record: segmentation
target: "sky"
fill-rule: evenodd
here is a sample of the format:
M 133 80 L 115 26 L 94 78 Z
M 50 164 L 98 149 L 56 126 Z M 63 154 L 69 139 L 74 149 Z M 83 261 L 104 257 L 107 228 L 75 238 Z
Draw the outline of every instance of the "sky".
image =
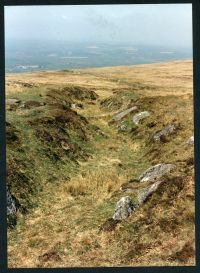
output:
M 87 6 L 81 5 L 73 6 L 69 5 L 61 6 L 21 6 L 15 7 L 13 6 L 5 7 L 5 36 L 6 40 L 30 40 L 52 41 L 85 42 L 92 44 L 99 43 L 126 43 L 150 45 L 158 45 L 184 47 L 192 47 L 192 4 L 159 4 L 155 5 L 151 4 L 139 5 L 91 5 Z

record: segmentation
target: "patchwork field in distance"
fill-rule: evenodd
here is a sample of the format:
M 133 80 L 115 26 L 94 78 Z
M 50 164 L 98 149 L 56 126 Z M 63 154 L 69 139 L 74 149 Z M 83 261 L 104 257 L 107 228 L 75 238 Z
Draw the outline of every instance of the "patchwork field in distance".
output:
M 11 195 L 8 236 L 8 252 L 9 268 L 50 267 L 146 266 L 172 266 L 195 265 L 195 212 L 194 176 L 193 117 L 193 87 L 192 60 L 142 65 L 54 71 L 43 71 L 19 74 L 7 74 L 6 79 L 7 185 Z

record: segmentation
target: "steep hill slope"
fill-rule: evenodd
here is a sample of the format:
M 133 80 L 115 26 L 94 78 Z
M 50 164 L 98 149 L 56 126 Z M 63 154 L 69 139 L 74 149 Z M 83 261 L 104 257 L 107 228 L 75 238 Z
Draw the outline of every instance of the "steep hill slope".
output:
M 195 265 L 194 228 L 194 171 L 193 146 L 187 143 L 193 132 L 192 69 L 192 63 L 189 61 L 146 65 L 67 71 L 40 72 L 25 74 L 8 75 L 6 80 L 7 102 L 7 143 L 8 185 L 18 208 L 17 217 L 17 224 L 11 219 L 14 227 L 9 229 L 9 267 L 47 267 L 104 266 L 187 265 Z M 161 163 L 172 164 L 177 168 L 162 177 L 163 181 L 157 191 L 147 198 L 143 204 L 127 218 L 119 221 L 113 220 L 116 204 L 122 197 L 128 196 L 135 202 L 153 184 L 140 183 L 138 177 L 150 167 Z M 145 118 L 134 123 L 136 115 L 148 112 Z

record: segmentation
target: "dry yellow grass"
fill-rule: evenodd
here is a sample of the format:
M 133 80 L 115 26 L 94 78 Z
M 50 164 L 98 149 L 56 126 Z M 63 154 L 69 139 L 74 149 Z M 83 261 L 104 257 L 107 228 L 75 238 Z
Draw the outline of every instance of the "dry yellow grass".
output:
M 151 90 L 145 92 L 145 94 L 160 95 L 174 94 L 177 95 L 190 94 L 193 86 L 193 71 L 192 60 L 186 61 L 177 61 L 154 64 L 141 65 L 127 66 L 111 67 L 92 69 L 73 70 L 72 72 L 56 72 L 54 71 L 46 72 L 15 74 L 10 74 L 6 76 L 7 94 L 15 94 L 24 90 L 21 86 L 20 82 L 24 82 L 39 85 L 53 85 L 78 84 L 82 86 L 91 87 L 95 88 L 96 92 L 103 98 L 110 96 L 113 88 L 123 88 L 128 87 L 136 82 L 141 82 L 144 84 L 168 88 L 165 92 L 158 89 L 155 94 L 152 94 Z
M 79 173 L 75 175 L 68 181 L 48 183 L 44 191 L 39 194 L 39 206 L 31 213 L 25 216 L 19 215 L 19 223 L 14 230 L 9 231 L 8 255 L 10 268 L 31 267 L 87 267 L 110 266 L 148 266 L 195 265 L 194 228 L 194 183 L 192 157 L 193 159 L 193 147 L 186 146 L 185 142 L 192 134 L 193 125 L 192 80 L 192 61 L 177 61 L 166 63 L 121 67 L 75 70 L 71 72 L 42 72 L 13 75 L 8 75 L 6 79 L 7 96 L 16 96 L 20 93 L 33 92 L 36 97 L 38 90 L 25 88 L 18 82 L 31 83 L 40 86 L 40 91 L 45 93 L 46 87 L 55 87 L 73 84 L 91 88 L 100 96 L 96 104 L 85 103 L 83 108 L 76 111 L 86 117 L 99 116 L 99 118 L 89 118 L 90 122 L 100 127 L 108 137 L 104 138 L 97 137 L 91 141 L 93 149 L 92 157 L 86 161 L 79 161 Z M 120 185 L 137 176 L 148 167 L 161 161 L 174 162 L 178 167 L 176 173 L 140 209 L 129 218 L 118 225 L 115 231 L 98 233 L 99 226 L 112 216 L 116 202 L 124 194 L 119 192 Z M 112 96 L 114 91 L 118 90 L 121 97 L 124 91 L 132 90 L 139 96 L 137 101 L 139 109 L 154 111 L 150 120 L 144 122 L 137 133 L 129 134 L 119 133 L 115 126 L 108 126 L 110 117 L 100 105 L 101 100 Z M 149 142 L 149 138 L 154 131 L 176 119 L 181 123 L 182 128 L 178 134 L 167 143 L 157 145 Z M 152 121 L 158 122 L 153 129 L 146 126 Z M 136 84 L 140 88 L 133 89 Z

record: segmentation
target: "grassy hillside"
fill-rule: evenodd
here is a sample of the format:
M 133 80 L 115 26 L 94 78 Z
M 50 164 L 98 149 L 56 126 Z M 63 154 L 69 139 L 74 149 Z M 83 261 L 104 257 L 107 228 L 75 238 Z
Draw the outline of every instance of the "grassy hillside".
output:
M 9 240 L 8 252 L 9 258 L 9 267 L 47 267 L 102 266 L 195 265 L 194 228 L 194 171 L 193 146 L 186 143 L 193 134 L 192 64 L 189 60 L 157 64 L 121 67 L 29 73 L 25 74 L 8 75 L 6 79 L 7 99 L 16 98 L 20 100 L 17 106 L 7 106 L 7 148 L 8 184 L 18 203 L 17 225 L 8 230 Z M 176 165 L 176 170 L 166 177 L 161 187 L 136 211 L 128 218 L 117 225 L 106 225 L 114 212 L 117 201 L 124 196 L 130 196 L 134 201 L 137 197 L 137 193 L 123 192 L 119 190 L 122 185 L 130 184 L 137 187 L 136 178 L 149 167 L 159 163 L 172 163 Z M 152 139 L 155 134 L 170 124 L 177 128 L 173 133 L 156 142 Z M 112 117 L 120 112 L 136 105 L 137 109 L 118 122 L 113 122 Z M 132 122 L 133 115 L 142 111 L 149 111 L 150 116 L 137 125 Z

